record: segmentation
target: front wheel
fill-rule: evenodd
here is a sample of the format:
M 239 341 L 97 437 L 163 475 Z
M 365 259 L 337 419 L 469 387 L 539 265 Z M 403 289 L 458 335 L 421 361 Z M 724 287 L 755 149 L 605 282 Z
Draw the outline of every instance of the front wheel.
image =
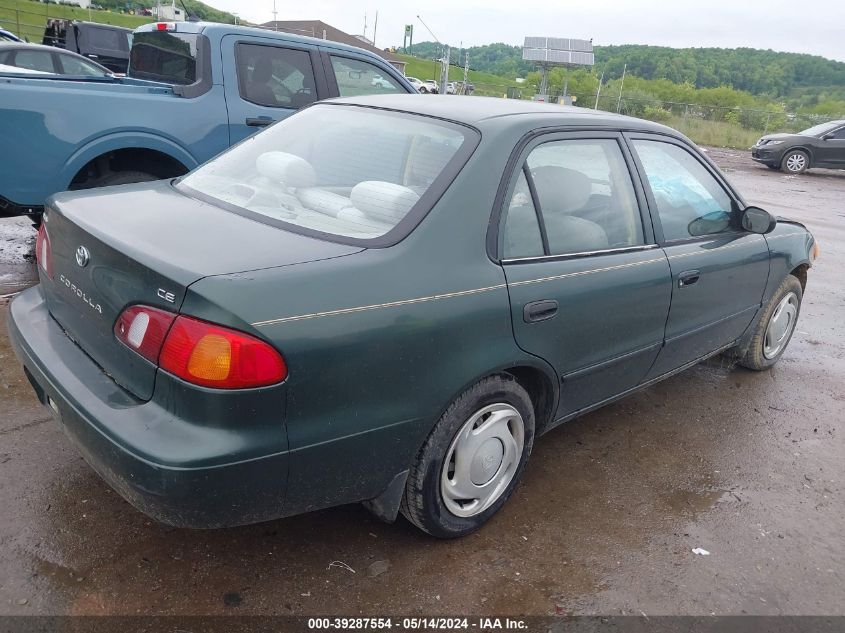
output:
M 781 167 L 782 171 L 792 174 L 801 174 L 809 168 L 809 157 L 806 152 L 799 150 L 791 150 L 784 155 L 781 162 Z
M 459 396 L 442 415 L 418 453 L 408 478 L 401 508 L 403 515 L 412 523 L 429 534 L 441 538 L 456 538 L 477 530 L 499 510 L 512 493 L 525 467 L 533 444 L 535 421 L 531 399 L 525 390 L 510 376 L 492 376 L 479 382 Z
M 796 277 L 788 274 L 766 305 L 758 323 L 746 354 L 738 361 L 744 367 L 758 371 L 767 369 L 775 364 L 781 357 L 793 335 L 799 314 L 803 295 L 802 285 Z

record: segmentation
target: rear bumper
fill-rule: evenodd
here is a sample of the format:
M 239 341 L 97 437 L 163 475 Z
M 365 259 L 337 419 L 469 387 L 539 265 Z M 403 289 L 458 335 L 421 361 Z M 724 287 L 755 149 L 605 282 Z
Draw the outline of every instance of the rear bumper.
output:
M 200 528 L 223 527 L 267 520 L 287 515 L 284 505 L 288 471 L 288 451 L 258 456 L 243 451 L 249 441 L 229 428 L 198 424 L 177 417 L 153 401 L 139 402 L 117 385 L 67 336 L 49 314 L 40 287 L 36 286 L 20 294 L 11 304 L 8 325 L 12 346 L 41 402 L 58 411 L 58 422 L 89 464 L 120 494 L 141 511 L 162 522 L 175 526 Z

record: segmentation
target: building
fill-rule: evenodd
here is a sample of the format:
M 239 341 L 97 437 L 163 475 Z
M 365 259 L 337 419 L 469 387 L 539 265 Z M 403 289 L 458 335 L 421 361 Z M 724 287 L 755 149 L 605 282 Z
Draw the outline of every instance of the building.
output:
M 280 31 L 328 40 L 364 49 L 379 55 L 404 74 L 406 63 L 394 54 L 380 49 L 361 37 L 349 34 L 318 20 L 306 20 L 302 21 L 273 21 L 262 24 L 261 27 L 266 29 Z
M 184 10 L 176 7 L 175 0 L 173 0 L 172 5 L 158 5 L 151 8 L 151 14 L 159 20 L 164 21 L 173 22 L 186 21 L 186 16 Z

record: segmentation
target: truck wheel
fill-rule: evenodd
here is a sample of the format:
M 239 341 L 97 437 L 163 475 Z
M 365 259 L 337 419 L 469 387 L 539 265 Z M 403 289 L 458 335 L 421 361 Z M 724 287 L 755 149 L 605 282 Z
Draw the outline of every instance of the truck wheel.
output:
M 792 337 L 800 311 L 803 293 L 800 281 L 792 275 L 788 275 L 775 292 L 767 304 L 756 327 L 748 349 L 744 357 L 739 360 L 739 364 L 749 369 L 761 371 L 773 366 L 781 357 Z
M 787 173 L 794 174 L 799 174 L 807 170 L 809 166 L 809 157 L 807 153 L 802 150 L 791 150 L 784 155 L 781 164 L 781 170 Z
M 513 491 L 525 467 L 533 444 L 535 424 L 534 411 L 529 394 L 510 376 L 493 376 L 482 380 L 459 396 L 442 415 L 418 453 L 407 480 L 401 511 L 409 521 L 427 533 L 440 538 L 456 538 L 477 530 L 501 508 Z
M 159 180 L 156 176 L 148 173 L 137 171 L 122 171 L 109 174 L 99 179 L 92 181 L 86 188 L 95 188 L 118 185 L 145 182 Z

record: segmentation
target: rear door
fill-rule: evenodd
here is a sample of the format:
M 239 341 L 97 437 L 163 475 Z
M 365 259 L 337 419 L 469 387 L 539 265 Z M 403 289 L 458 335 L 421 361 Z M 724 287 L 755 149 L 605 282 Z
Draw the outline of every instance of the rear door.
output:
M 231 144 L 235 143 L 276 121 L 286 117 L 307 105 L 330 96 L 317 48 L 280 41 L 274 38 L 246 37 L 242 35 L 227 35 L 222 41 L 224 84 Z
M 691 148 L 684 143 L 667 137 L 642 134 L 628 134 L 629 141 L 645 184 L 657 239 L 667 256 L 672 275 L 672 302 L 666 326 L 666 342 L 649 374 L 649 379 L 664 374 L 731 344 L 744 333 L 760 306 L 769 271 L 769 253 L 766 239 L 761 235 L 747 232 L 739 226 L 738 215 L 741 204 L 718 173 Z
M 671 279 L 667 258 L 654 241 L 652 229 L 641 209 L 645 206 L 642 189 L 630 174 L 630 156 L 620 134 L 603 132 L 542 135 L 527 147 L 513 175 L 502 212 L 499 249 L 509 289 L 515 337 L 521 348 L 548 361 L 556 370 L 562 385 L 557 417 L 567 416 L 627 391 L 641 382 L 656 358 L 662 343 L 671 294 Z

